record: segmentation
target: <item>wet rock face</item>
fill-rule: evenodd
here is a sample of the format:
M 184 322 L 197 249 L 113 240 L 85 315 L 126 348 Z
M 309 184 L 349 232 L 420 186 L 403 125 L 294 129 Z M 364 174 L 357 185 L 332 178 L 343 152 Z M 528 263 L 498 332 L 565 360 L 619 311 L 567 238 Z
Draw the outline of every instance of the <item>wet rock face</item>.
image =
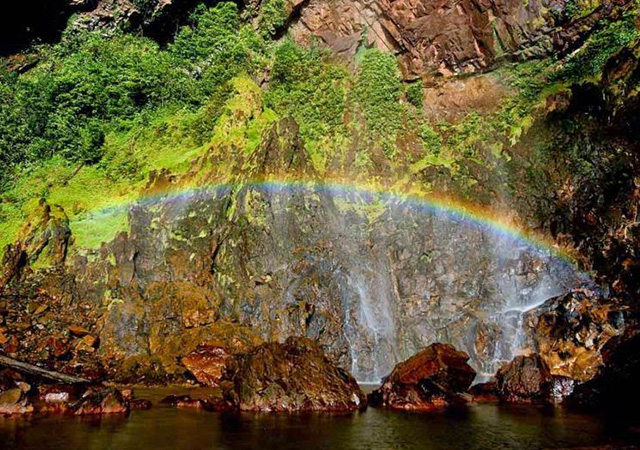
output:
M 459 394 L 466 392 L 476 376 L 476 372 L 467 364 L 469 356 L 463 352 L 457 351 L 452 345 L 436 343 L 407 360 L 397 365 L 389 376 L 385 378 L 383 385 L 372 393 L 369 398 L 372 406 L 380 406 L 394 409 L 417 410 L 431 410 L 458 402 L 463 401 Z
M 161 196 L 129 207 L 130 230 L 85 256 L 78 255 L 46 270 L 31 272 L 29 266 L 18 265 L 0 298 L 0 348 L 19 359 L 42 364 L 59 371 L 77 373 L 94 380 L 106 375 L 121 383 L 180 380 L 186 370 L 179 361 L 202 344 L 227 349 L 227 343 L 261 340 L 283 342 L 288 336 L 301 335 L 318 342 L 338 365 L 347 369 L 360 381 L 378 381 L 396 365 L 434 342 L 447 342 L 469 354 L 469 364 L 482 374 L 492 374 L 524 344 L 523 312 L 580 284 L 580 274 L 548 253 L 514 236 L 510 236 L 446 210 L 402 198 L 353 189 L 311 184 L 250 183 L 242 177 L 237 186 L 206 187 L 181 197 Z M 299 139 L 296 123 L 285 119 L 272 129 L 248 162 L 247 173 L 266 178 L 284 167 L 314 177 L 313 166 Z M 79 325 L 89 332 L 88 338 L 69 331 Z
M 593 287 L 586 286 L 573 290 L 568 294 L 549 300 L 539 307 L 529 312 L 527 320 L 537 353 L 542 357 L 553 375 L 568 377 L 581 382 L 588 381 L 596 375 L 603 362 L 601 354 L 603 346 L 613 337 L 623 332 L 625 321 L 625 311 L 616 299 L 604 298 L 602 291 Z
M 158 381 L 180 377 L 185 369 L 178 362 L 202 343 L 219 347 L 220 335 L 251 341 L 242 330 L 247 328 L 264 341 L 282 341 L 290 335 L 303 335 L 319 343 L 339 365 L 351 371 L 359 381 L 378 381 L 397 364 L 433 342 L 448 342 L 470 354 L 470 365 L 480 372 L 493 373 L 502 361 L 510 360 L 522 341 L 523 311 L 578 284 L 579 276 L 573 269 L 516 238 L 496 234 L 490 229 L 400 200 L 310 186 L 246 186 L 236 192 L 227 187 L 203 191 L 179 200 L 168 197 L 154 204 L 133 206 L 130 211 L 130 230 L 88 257 L 76 257 L 64 267 L 13 280 L 0 305 L 7 305 L 2 334 L 9 338 L 0 344 L 5 351 L 30 362 L 44 361 L 54 369 L 82 373 L 92 379 L 107 372 L 121 382 Z M 84 326 L 96 340 L 89 343 L 68 330 L 70 326 Z
M 536 354 L 525 356 L 519 356 L 498 371 L 496 375 L 496 383 L 497 393 L 502 401 L 511 402 L 529 402 L 548 398 L 550 386 L 552 382 L 552 376 L 548 367 L 543 359 Z
M 312 410 L 335 411 L 351 411 L 360 409 L 366 406 L 366 398 L 353 377 L 345 371 L 339 368 L 327 357 L 319 346 L 309 339 L 297 337 L 290 337 L 283 343 L 265 343 L 246 354 L 237 356 L 227 371 L 226 378 L 233 384 L 225 387 L 225 395 L 239 410 L 252 411 L 308 411 Z

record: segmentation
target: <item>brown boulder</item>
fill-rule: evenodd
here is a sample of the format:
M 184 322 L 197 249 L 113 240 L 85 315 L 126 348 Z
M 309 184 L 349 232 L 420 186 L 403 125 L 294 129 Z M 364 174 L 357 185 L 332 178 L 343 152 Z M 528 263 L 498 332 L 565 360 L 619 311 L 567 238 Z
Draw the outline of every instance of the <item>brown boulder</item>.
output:
M 209 386 L 219 386 L 225 369 L 226 369 L 228 360 L 232 355 L 223 348 L 219 347 L 199 346 L 198 348 L 182 359 L 182 363 L 199 382 Z
M 532 330 L 537 352 L 547 364 L 552 375 L 568 377 L 582 382 L 587 381 L 595 376 L 603 362 L 601 352 L 604 345 L 613 337 L 621 333 L 624 326 L 624 310 L 614 299 L 603 298 L 597 289 L 584 287 L 572 291 L 565 295 L 551 299 L 529 314 L 528 322 Z
M 15 387 L 0 393 L 0 415 L 15 415 L 32 413 L 35 409 L 27 397 L 25 389 L 19 387 Z
M 245 353 L 262 343 L 262 339 L 246 327 L 229 322 L 219 321 L 209 327 L 207 341 L 200 345 L 180 361 L 193 376 L 202 384 L 215 387 L 219 386 L 230 356 L 241 353 Z
M 72 405 L 73 410 L 75 415 L 97 415 L 120 414 L 128 413 L 130 409 L 129 404 L 120 391 L 113 388 L 97 387 L 88 389 L 83 395 L 79 401 Z
M 369 396 L 372 405 L 396 409 L 419 410 L 430 410 L 449 405 L 464 399 L 459 395 L 467 390 L 477 374 L 467 363 L 469 356 L 465 353 L 457 350 L 450 344 L 435 343 L 409 359 L 397 365 L 392 372 L 384 381 L 383 385 Z
M 553 379 L 548 366 L 542 358 L 537 354 L 525 355 L 518 356 L 498 371 L 496 375 L 497 391 L 500 400 L 508 402 L 529 402 L 537 400 L 543 400 L 548 397 L 551 384 Z
M 308 411 L 313 410 L 336 411 L 351 411 L 363 408 L 366 404 L 366 398 L 354 378 L 344 370 L 337 367 L 325 355 L 322 349 L 310 339 L 299 337 L 290 337 L 283 343 L 264 343 L 246 354 L 234 357 L 225 376 L 231 383 L 223 388 L 227 399 L 240 410 L 251 411 Z

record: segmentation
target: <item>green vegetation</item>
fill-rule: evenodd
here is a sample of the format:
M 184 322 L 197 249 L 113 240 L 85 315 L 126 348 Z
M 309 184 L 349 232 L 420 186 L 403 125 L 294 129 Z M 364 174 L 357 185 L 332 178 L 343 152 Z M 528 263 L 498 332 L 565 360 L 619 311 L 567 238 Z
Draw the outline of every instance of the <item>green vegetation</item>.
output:
M 287 0 L 267 0 L 262 3 L 262 9 L 260 17 L 259 28 L 263 36 L 268 37 L 276 36 L 283 28 L 286 23 L 288 16 Z
M 252 28 L 241 24 L 235 3 L 222 3 L 211 9 L 198 9 L 192 16 L 193 24 L 179 31 L 173 44 L 164 51 L 149 39 L 121 34 L 106 39 L 95 32 L 68 32 L 57 46 L 35 48 L 40 61 L 36 68 L 23 75 L 10 72 L 5 64 L 0 67 L 0 178 L 0 243 L 2 247 L 13 240 L 22 222 L 41 197 L 62 205 L 70 218 L 76 244 L 80 246 L 94 246 L 113 237 L 113 231 L 127 225 L 120 212 L 109 219 L 93 217 L 92 210 L 133 200 L 152 170 L 168 169 L 173 172 L 184 172 L 189 166 L 190 160 L 202 152 L 215 133 L 215 127 L 234 91 L 232 79 L 243 73 L 256 71 L 266 63 L 266 43 Z
M 599 76 L 610 57 L 639 39 L 640 33 L 636 25 L 636 14 L 634 10 L 626 13 L 622 20 L 610 23 L 602 29 L 593 34 L 582 48 L 575 54 L 570 56 L 562 68 L 555 73 L 555 79 L 567 82 L 574 81 L 581 81 L 585 79 Z
M 344 114 L 347 107 L 347 97 L 351 76 L 344 67 L 326 62 L 323 53 L 317 49 L 305 50 L 287 39 L 275 49 L 272 70 L 272 80 L 270 88 L 266 93 L 266 104 L 281 116 L 293 116 L 300 126 L 301 134 L 316 166 L 316 169 L 323 170 L 326 157 L 346 136 L 347 131 L 344 125 Z
M 395 139 L 396 134 L 400 128 L 402 119 L 402 109 L 399 101 L 402 95 L 402 87 L 397 63 L 393 55 L 385 53 L 377 49 L 368 49 L 361 53 L 355 88 L 355 95 L 364 114 L 368 127 L 385 141 L 389 141 Z
M 173 174 L 189 174 L 189 182 L 202 183 L 227 178 L 258 146 L 265 131 L 284 116 L 296 119 L 304 145 L 317 172 L 357 168 L 365 176 L 376 177 L 381 167 L 402 183 L 411 175 L 418 177 L 432 168 L 447 174 L 455 195 L 477 199 L 485 179 L 502 180 L 511 149 L 533 124 L 536 110 L 541 108 L 549 95 L 567 90 L 569 83 L 581 83 L 598 77 L 612 56 L 638 41 L 638 32 L 631 14 L 596 31 L 580 50 L 561 60 L 550 59 L 503 66 L 496 76 L 512 89 L 498 105 L 447 121 L 425 117 L 422 80 L 403 85 L 395 56 L 376 49 L 360 49 L 354 67 L 347 67 L 314 45 L 304 49 L 286 37 L 277 42 L 273 40 L 284 28 L 290 6 L 286 0 L 266 0 L 257 16 L 257 29 L 242 20 L 235 3 L 222 2 L 213 8 L 199 7 L 169 45 L 163 48 L 147 38 L 119 33 L 107 39 L 97 33 L 79 31 L 67 32 L 59 44 L 32 49 L 40 63 L 23 75 L 10 71 L 5 61 L 0 66 L 0 248 L 13 241 L 24 220 L 42 198 L 62 206 L 68 216 L 77 248 L 94 248 L 127 227 L 125 205 L 143 194 L 152 171 L 166 170 Z
M 423 84 L 421 80 L 409 84 L 406 89 L 406 93 L 407 101 L 414 106 L 419 109 L 423 109 Z
M 9 72 L 6 67 L 0 67 L 0 163 L 11 168 L 28 166 L 58 155 L 69 161 L 93 163 L 102 159 L 106 134 L 137 124 L 138 116 L 170 105 L 186 108 L 199 108 L 218 92 L 221 85 L 239 73 L 254 70 L 263 63 L 264 41 L 249 27 L 241 26 L 235 4 L 223 3 L 210 10 L 199 9 L 194 14 L 195 25 L 181 30 L 168 50 L 162 51 L 150 40 L 129 35 L 118 35 L 107 40 L 98 33 L 72 32 L 65 35 L 61 43 L 53 47 L 37 49 L 41 61 L 37 67 L 24 76 Z M 7 183 L 10 171 L 2 171 L 0 183 Z

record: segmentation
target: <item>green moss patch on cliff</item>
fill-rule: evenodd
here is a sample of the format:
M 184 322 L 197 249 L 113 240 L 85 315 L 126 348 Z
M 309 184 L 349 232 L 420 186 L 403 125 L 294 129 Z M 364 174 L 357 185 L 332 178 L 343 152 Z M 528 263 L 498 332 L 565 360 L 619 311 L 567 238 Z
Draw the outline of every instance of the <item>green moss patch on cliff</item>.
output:
M 162 48 L 145 38 L 121 34 L 106 38 L 91 32 L 69 31 L 59 45 L 34 48 L 40 63 L 23 75 L 8 71 L 8 65 L 0 70 L 0 217 L 0 246 L 13 241 L 22 222 L 40 198 L 65 207 L 77 247 L 93 248 L 127 227 L 125 209 L 110 209 L 136 200 L 148 187 L 152 172 L 184 176 L 184 183 L 204 184 L 225 181 L 245 164 L 273 124 L 286 117 L 295 118 L 300 136 L 316 172 L 334 177 L 383 179 L 392 184 L 409 184 L 424 191 L 441 190 L 474 202 L 489 203 L 513 189 L 508 182 L 518 144 L 540 116 L 547 114 L 549 97 L 564 95 L 571 86 L 596 79 L 614 55 L 638 41 L 634 14 L 628 13 L 619 20 L 603 24 L 579 50 L 563 58 L 501 65 L 495 76 L 510 89 L 489 111 L 473 110 L 463 117 L 449 120 L 430 116 L 424 101 L 426 86 L 420 81 L 403 85 L 395 57 L 375 49 L 360 49 L 352 66 L 344 65 L 315 44 L 305 49 L 286 37 L 276 42 L 271 39 L 282 26 L 282 9 L 290 6 L 276 0 L 264 4 L 255 28 L 242 20 L 236 4 L 224 2 L 213 8 L 198 7 L 187 26 L 177 32 L 174 42 Z M 108 218 L 101 211 L 113 211 Z M 535 157 L 544 161 L 543 152 Z

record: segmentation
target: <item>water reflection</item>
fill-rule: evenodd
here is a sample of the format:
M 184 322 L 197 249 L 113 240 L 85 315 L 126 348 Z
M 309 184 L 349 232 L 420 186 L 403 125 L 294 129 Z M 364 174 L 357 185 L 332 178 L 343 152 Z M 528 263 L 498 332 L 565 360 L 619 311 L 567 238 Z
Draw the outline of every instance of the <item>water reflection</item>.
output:
M 25 419 L 0 419 L 0 449 L 98 450 L 191 449 L 308 449 L 426 449 L 430 450 L 461 449 L 535 449 L 593 445 L 619 441 L 628 442 L 632 437 L 627 434 L 627 427 L 618 420 L 601 416 L 571 413 L 560 409 L 528 406 L 472 405 L 464 408 L 428 414 L 402 413 L 371 409 L 364 413 L 344 414 L 304 414 L 294 415 L 272 414 L 217 414 L 157 406 L 148 411 L 135 411 L 128 417 L 108 417 L 90 420 L 75 418 L 52 417 Z

